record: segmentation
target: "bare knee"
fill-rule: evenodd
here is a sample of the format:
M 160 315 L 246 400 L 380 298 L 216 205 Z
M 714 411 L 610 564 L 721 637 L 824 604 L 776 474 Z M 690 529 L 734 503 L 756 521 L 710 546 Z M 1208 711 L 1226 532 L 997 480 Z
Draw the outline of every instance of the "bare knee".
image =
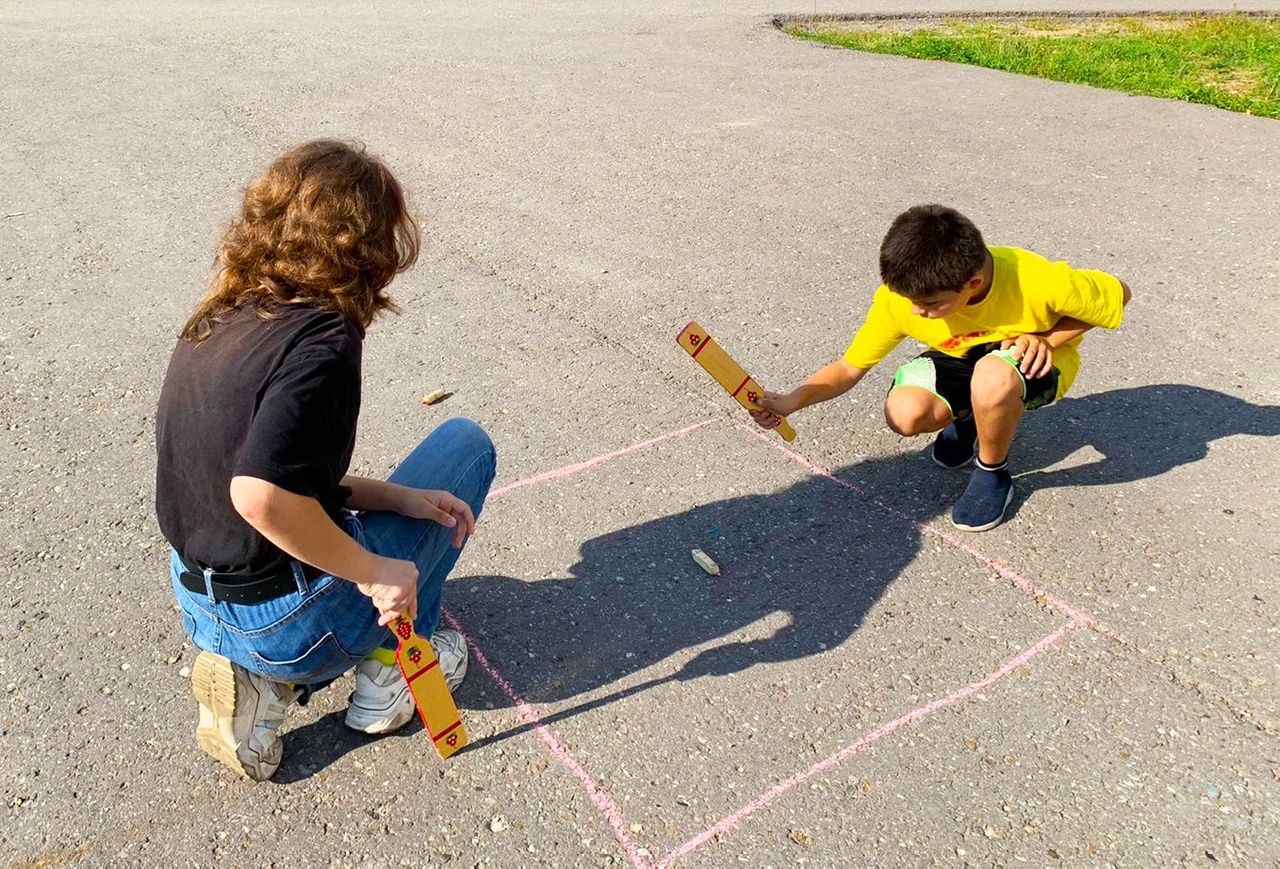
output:
M 1024 392 L 1023 381 L 1017 369 L 1004 360 L 994 356 L 986 356 L 976 364 L 970 386 L 971 396 L 975 407 L 980 406 L 992 407 L 1021 401 Z
M 903 436 L 914 436 L 922 433 L 921 421 L 918 416 L 914 416 L 900 409 L 895 408 L 887 403 L 885 409 L 885 418 L 887 426 L 894 432 Z
M 926 393 L 923 397 L 911 395 L 915 390 L 895 389 L 890 395 L 884 406 L 885 421 L 889 428 L 897 434 L 908 437 L 936 431 L 945 426 L 950 417 L 950 412 L 941 402 Z

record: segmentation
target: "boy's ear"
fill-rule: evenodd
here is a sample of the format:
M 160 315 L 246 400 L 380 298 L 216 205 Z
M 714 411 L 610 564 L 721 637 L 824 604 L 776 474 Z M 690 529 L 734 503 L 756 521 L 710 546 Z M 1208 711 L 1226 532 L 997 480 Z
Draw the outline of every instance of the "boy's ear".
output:
M 985 283 L 985 270 L 980 270 L 972 276 L 965 282 L 964 289 L 976 290 L 981 288 Z

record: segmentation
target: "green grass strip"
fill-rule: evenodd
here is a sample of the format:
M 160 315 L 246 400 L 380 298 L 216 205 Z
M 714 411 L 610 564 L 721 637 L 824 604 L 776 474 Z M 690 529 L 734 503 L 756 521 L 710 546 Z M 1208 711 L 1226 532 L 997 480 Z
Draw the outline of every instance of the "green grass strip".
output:
M 902 22 L 841 21 L 790 22 L 782 27 L 790 35 L 857 50 L 968 64 L 1064 82 L 1077 83 L 1131 93 L 1200 103 L 1245 113 L 1280 119 L 1280 17 L 1224 16 L 1166 16 L 1139 18 L 1031 18 L 1024 21 L 969 19 L 948 19 L 921 29 L 904 29 Z

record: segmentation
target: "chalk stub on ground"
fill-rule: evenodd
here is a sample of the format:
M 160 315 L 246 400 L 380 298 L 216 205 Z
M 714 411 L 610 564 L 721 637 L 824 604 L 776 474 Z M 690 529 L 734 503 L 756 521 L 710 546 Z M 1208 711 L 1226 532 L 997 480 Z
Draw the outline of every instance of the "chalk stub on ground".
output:
M 421 403 L 425 405 L 431 405 L 439 401 L 447 395 L 447 390 L 443 389 L 437 389 L 428 393 L 421 399 Z
M 693 558 L 709 575 L 718 576 L 722 573 L 719 566 L 713 559 L 700 549 L 694 549 L 690 551 Z

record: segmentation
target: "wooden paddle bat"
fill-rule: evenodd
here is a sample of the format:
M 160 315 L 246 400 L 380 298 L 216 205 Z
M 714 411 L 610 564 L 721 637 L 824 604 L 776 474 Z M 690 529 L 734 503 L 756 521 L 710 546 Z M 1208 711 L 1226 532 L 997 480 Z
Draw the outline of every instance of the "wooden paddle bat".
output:
M 677 336 L 677 342 L 734 398 L 743 406 L 750 410 L 763 410 L 755 402 L 764 391 L 730 355 L 695 321 L 691 320 Z M 788 442 L 794 440 L 796 432 L 785 419 L 775 414 L 774 418 L 780 421 L 775 430 Z
M 399 642 L 396 654 L 396 660 L 408 685 L 421 720 L 441 758 L 448 758 L 468 744 L 468 737 L 430 642 L 416 633 L 410 620 L 401 616 L 390 625 Z

